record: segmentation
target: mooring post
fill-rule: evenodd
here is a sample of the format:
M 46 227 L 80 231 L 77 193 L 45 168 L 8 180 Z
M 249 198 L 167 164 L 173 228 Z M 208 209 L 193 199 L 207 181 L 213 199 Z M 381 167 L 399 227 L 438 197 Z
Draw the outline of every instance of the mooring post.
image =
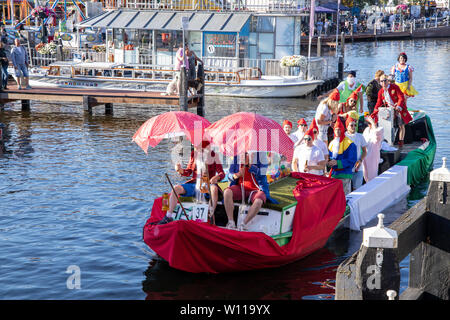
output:
M 30 100 L 21 100 L 22 106 L 22 111 L 30 111 Z
M 398 243 L 398 239 L 396 231 L 384 227 L 384 214 L 378 214 L 379 221 L 377 227 L 367 228 L 363 230 L 363 241 L 361 247 L 358 252 L 353 255 L 349 262 L 338 267 L 336 278 L 336 300 L 387 300 L 386 292 L 389 290 L 399 291 L 400 283 L 400 273 L 399 264 L 396 251 Z
M 345 36 L 344 32 L 341 32 L 341 55 L 344 56 L 345 52 Z
M 110 115 L 114 114 L 113 113 L 113 103 L 105 103 L 105 114 Z
M 199 95 L 199 99 L 197 107 L 197 114 L 203 117 L 204 117 L 205 114 L 204 109 L 205 100 L 204 96 L 205 88 L 205 84 L 204 77 L 205 79 L 204 72 L 204 67 L 202 63 L 198 64 L 197 77 L 198 78 L 201 84 L 201 88 L 197 92 L 198 97 Z
M 338 75 L 339 81 L 342 81 L 344 77 L 344 58 L 343 56 L 339 56 L 338 61 Z
M 187 96 L 188 86 L 185 66 L 181 66 L 180 70 L 179 91 L 179 102 L 180 110 L 184 111 L 188 111 L 188 101 Z
M 424 298 L 430 297 L 434 299 L 450 300 L 450 294 L 449 286 L 450 282 L 450 243 L 449 239 L 450 229 L 450 172 L 446 164 L 446 158 L 443 158 L 443 163 L 442 167 L 434 170 L 430 173 L 430 183 L 426 200 L 426 233 L 424 241 L 411 252 L 410 257 L 409 287 L 422 293 L 419 297 Z
M 320 57 L 321 55 L 321 39 L 320 35 L 317 39 L 317 57 Z
M 84 111 L 87 111 L 90 115 L 92 112 L 92 108 L 91 97 L 89 96 L 83 96 L 83 107 Z

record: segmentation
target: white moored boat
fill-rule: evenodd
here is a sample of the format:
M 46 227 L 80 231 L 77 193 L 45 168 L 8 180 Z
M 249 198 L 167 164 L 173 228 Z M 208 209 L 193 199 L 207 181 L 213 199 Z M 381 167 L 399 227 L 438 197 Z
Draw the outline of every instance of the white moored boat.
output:
M 168 85 L 173 79 L 175 71 L 170 69 L 153 68 L 146 66 L 119 63 L 97 62 L 81 62 L 64 61 L 53 63 L 46 67 L 35 67 L 30 69 L 30 86 L 35 87 L 87 88 L 110 89 L 165 92 Z M 305 80 L 298 76 L 264 76 L 254 68 L 248 68 L 233 72 L 225 72 L 205 70 L 205 95 L 263 98 L 283 98 L 304 96 L 316 89 L 318 85 L 322 84 L 323 80 Z M 255 77 L 244 78 L 242 74 L 256 73 Z

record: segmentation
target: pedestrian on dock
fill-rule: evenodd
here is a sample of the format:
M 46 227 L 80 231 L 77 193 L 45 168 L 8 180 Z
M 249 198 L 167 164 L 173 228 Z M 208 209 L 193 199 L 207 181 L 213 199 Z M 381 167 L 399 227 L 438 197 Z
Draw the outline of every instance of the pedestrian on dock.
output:
M 201 79 L 197 77 L 196 68 L 197 64 L 200 63 L 204 65 L 203 61 L 196 55 L 194 51 L 190 50 L 189 46 L 186 45 L 186 50 L 185 50 L 188 61 L 189 67 L 187 71 L 187 74 L 188 86 L 191 87 L 195 88 L 197 92 L 198 91 L 201 90 L 202 84 L 202 83 Z
M 7 89 L 8 75 L 8 71 L 7 69 L 9 64 L 9 60 L 8 60 L 5 48 L 5 44 L 1 40 L 0 43 L 0 50 L 1 70 L 1 88 L 2 90 Z
M 375 74 L 375 75 L 374 79 L 369 82 L 366 88 L 366 92 L 367 100 L 368 100 L 367 105 L 369 112 L 369 114 L 372 114 L 377 101 L 378 96 L 378 92 L 381 88 L 380 78 L 382 74 L 383 76 L 385 71 L 381 70 L 377 70 Z
M 29 72 L 28 74 L 29 59 L 25 48 L 21 45 L 19 37 L 14 40 L 14 46 L 11 50 L 11 58 L 13 65 L 15 69 L 15 74 L 17 78 L 18 89 L 32 89 L 29 85 Z

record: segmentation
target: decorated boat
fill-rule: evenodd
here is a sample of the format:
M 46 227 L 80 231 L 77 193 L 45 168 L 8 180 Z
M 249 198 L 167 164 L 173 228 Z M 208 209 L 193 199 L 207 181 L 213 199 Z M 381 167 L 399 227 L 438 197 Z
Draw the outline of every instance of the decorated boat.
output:
M 35 87 L 87 88 L 142 91 L 166 92 L 169 84 L 174 78 L 175 70 L 157 67 L 136 65 L 120 63 L 98 62 L 84 62 L 64 61 L 53 63 L 46 67 L 34 67 L 30 69 L 30 86 Z M 315 90 L 318 85 L 322 84 L 324 80 L 306 80 L 301 76 L 263 76 L 258 68 L 244 68 L 234 71 L 221 71 L 205 70 L 205 95 L 214 95 L 240 97 L 271 98 L 277 97 L 283 98 L 304 96 Z M 14 76 L 14 72 L 10 69 L 10 73 Z
M 221 200 L 214 213 L 214 219 L 208 219 L 208 204 L 197 201 L 193 198 L 180 197 L 180 201 L 174 211 L 176 215 L 174 221 L 167 223 L 161 223 L 166 214 L 165 197 L 155 199 L 150 216 L 143 229 L 143 241 L 157 254 L 168 262 L 170 266 L 184 271 L 198 273 L 203 272 L 216 273 L 278 267 L 302 258 L 325 246 L 330 237 L 348 229 L 359 230 L 380 212 L 408 193 L 411 186 L 417 185 L 425 177 L 432 168 L 436 148 L 436 144 L 430 118 L 422 111 L 410 111 L 414 119 L 406 126 L 405 145 L 401 150 L 392 146 L 395 141 L 381 152 L 382 162 L 379 166 L 379 175 L 345 197 L 341 181 L 336 179 L 304 173 L 282 171 L 268 174 L 270 194 L 278 203 L 266 203 L 250 223 L 246 231 L 232 230 L 225 228 L 228 219 Z M 239 224 L 248 212 L 249 204 L 235 203 L 234 218 Z M 222 182 L 222 189 L 227 186 L 227 182 Z

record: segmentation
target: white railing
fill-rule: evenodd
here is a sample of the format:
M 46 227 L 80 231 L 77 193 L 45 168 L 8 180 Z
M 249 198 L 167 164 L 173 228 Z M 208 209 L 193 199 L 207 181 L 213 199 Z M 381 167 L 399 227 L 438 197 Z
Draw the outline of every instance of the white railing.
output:
M 129 0 L 125 1 L 112 1 L 106 7 L 111 9 L 120 8 L 156 10 L 200 10 L 226 12 L 252 11 L 253 12 L 299 12 L 299 9 L 309 5 L 310 1 L 308 0 L 195 0 L 191 1 L 185 0 Z

